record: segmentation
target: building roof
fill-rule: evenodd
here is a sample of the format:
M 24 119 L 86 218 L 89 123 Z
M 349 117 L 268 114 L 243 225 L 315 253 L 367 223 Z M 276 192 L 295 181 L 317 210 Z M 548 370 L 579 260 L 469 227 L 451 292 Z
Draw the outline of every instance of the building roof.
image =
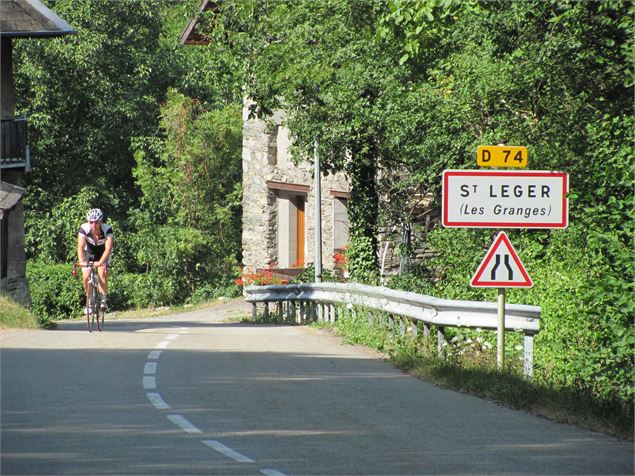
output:
M 191 19 L 182 32 L 180 36 L 180 43 L 187 45 L 206 45 L 209 43 L 209 39 L 205 36 L 200 34 L 197 30 L 198 22 L 198 16 L 192 19 Z M 198 10 L 201 13 L 211 10 L 215 12 L 219 11 L 219 6 L 215 1 L 209 0 L 202 0 Z
M 4 212 L 9 210 L 15 206 L 19 202 L 26 190 L 24 188 L 5 182 L 0 182 L 0 220 L 3 216 Z
M 0 0 L 0 37 L 49 37 L 60 36 L 77 32 L 73 28 L 38 0 Z

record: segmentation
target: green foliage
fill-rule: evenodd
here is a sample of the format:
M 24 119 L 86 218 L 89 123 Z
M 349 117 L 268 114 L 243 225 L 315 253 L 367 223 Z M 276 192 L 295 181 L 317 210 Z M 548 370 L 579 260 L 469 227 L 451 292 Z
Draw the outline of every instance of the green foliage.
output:
M 27 277 L 29 281 L 32 301 L 31 312 L 37 316 L 40 321 L 64 319 L 73 316 L 78 317 L 82 315 L 82 310 L 85 300 L 85 295 L 82 284 L 80 272 L 76 277 L 72 275 L 72 265 L 66 264 L 57 264 L 44 261 L 30 261 L 27 266 Z
M 134 174 L 141 191 L 140 208 L 131 212 L 131 221 L 137 231 L 130 238 L 137 272 L 144 271 L 149 303 L 156 304 L 183 302 L 201 285 L 213 285 L 221 287 L 238 263 L 241 231 L 241 210 L 242 190 L 240 185 L 241 163 L 241 117 L 239 107 L 231 106 L 217 110 L 206 108 L 201 104 L 171 89 L 163 111 L 162 123 L 167 135 L 165 142 L 147 141 L 138 143 L 137 164 Z M 142 300 L 134 298 L 135 306 Z
M 549 387 L 574 388 L 599 398 L 629 401 L 633 395 L 633 345 L 635 341 L 631 319 L 635 310 L 632 299 L 634 282 L 629 257 L 633 252 L 611 235 L 602 235 L 603 241 L 584 228 L 573 224 L 566 231 L 511 233 L 510 237 L 535 284 L 531 290 L 509 290 L 507 301 L 541 305 L 541 330 L 536 339 L 535 348 L 535 378 Z M 439 276 L 433 287 L 423 288 L 421 292 L 451 299 L 488 300 L 496 299 L 493 290 L 469 288 L 469 279 L 476 269 L 492 239 L 481 231 L 463 230 L 438 230 L 430 234 L 430 242 L 440 256 L 431 262 Z M 459 248 L 457 242 L 466 244 Z
M 376 284 L 378 279 L 376 260 L 376 255 L 372 239 L 367 236 L 352 234 L 347 251 L 347 255 L 349 258 L 349 271 L 351 279 L 354 281 L 366 284 Z
M 242 287 L 236 284 L 229 284 L 224 287 L 220 286 L 205 285 L 198 287 L 190 297 L 185 302 L 189 304 L 202 304 L 222 297 L 227 298 L 235 298 L 242 295 Z
M 123 201 L 120 212 L 134 199 L 131 171 L 133 159 L 130 149 L 130 137 L 154 133 L 160 102 L 176 71 L 170 62 L 170 54 L 161 38 L 161 12 L 171 2 L 150 0 L 127 2 L 58 0 L 54 6 L 56 12 L 73 26 L 77 34 L 55 39 L 42 39 L 17 42 L 15 52 L 15 74 L 20 110 L 29 113 L 29 134 L 34 146 L 34 166 L 28 185 L 35 185 L 40 192 L 27 200 L 30 208 L 37 209 L 43 200 L 53 200 L 75 193 L 90 183 L 109 191 Z
M 75 195 L 69 196 L 53 206 L 52 210 L 34 211 L 26 215 L 25 226 L 27 232 L 25 238 L 26 253 L 29 258 L 36 258 L 40 260 L 55 261 L 70 263 L 77 260 L 77 236 L 80 225 L 86 221 L 86 213 L 89 209 L 102 207 L 99 198 L 99 194 L 93 186 L 86 186 Z

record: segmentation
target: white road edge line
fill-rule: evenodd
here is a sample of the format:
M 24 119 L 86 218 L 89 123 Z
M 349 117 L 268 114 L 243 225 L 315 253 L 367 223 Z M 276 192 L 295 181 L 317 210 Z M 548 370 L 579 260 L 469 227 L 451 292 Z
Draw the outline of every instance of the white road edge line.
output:
M 156 409 L 160 410 L 169 409 L 171 408 L 162 398 L 159 393 L 148 392 L 147 394 L 146 392 L 147 397 Z
M 156 378 L 154 377 L 148 376 L 144 376 L 143 379 L 143 389 L 145 390 L 156 389 Z
M 177 414 L 170 414 L 165 416 L 173 423 L 178 426 L 184 431 L 188 433 L 202 433 L 202 431 L 196 427 L 190 422 L 182 416 Z
M 286 474 L 274 469 L 262 469 L 258 471 L 260 472 L 260 473 L 266 476 L 287 476 Z
M 239 463 L 253 463 L 254 461 L 246 456 L 224 445 L 218 441 L 214 440 L 202 440 L 202 443 L 220 453 L 230 458 Z
M 150 352 L 147 358 L 149 359 L 147 360 L 158 360 L 162 352 L 161 350 L 154 350 Z

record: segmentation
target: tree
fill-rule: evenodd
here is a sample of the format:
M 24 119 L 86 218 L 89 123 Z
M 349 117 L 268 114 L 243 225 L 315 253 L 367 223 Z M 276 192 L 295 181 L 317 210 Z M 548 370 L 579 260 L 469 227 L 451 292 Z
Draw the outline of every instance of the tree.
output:
M 154 303 L 182 302 L 201 285 L 222 285 L 235 271 L 240 255 L 242 189 L 240 180 L 241 174 L 242 118 L 239 104 L 220 109 L 206 109 L 201 103 L 170 89 L 166 103 L 162 109 L 162 126 L 166 133 L 166 141 L 145 141 L 137 145 L 137 166 L 133 172 L 142 193 L 139 209 L 134 210 L 131 217 L 136 230 L 131 239 L 138 271 L 144 272 L 154 288 L 152 294 Z

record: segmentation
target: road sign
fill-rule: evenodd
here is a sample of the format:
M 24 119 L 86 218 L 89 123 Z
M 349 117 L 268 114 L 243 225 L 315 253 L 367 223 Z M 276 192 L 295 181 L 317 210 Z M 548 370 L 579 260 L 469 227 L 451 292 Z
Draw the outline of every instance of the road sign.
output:
M 443 172 L 442 213 L 442 224 L 446 227 L 503 228 L 566 228 L 568 224 L 568 174 L 562 172 L 540 171 L 453 170 L 447 170 Z
M 500 232 L 495 239 L 471 280 L 470 284 L 472 287 L 521 288 L 529 288 L 533 286 L 533 282 L 529 276 L 517 253 L 508 238 L 505 232 Z
M 477 164 L 480 166 L 503 167 L 515 167 L 519 168 L 528 166 L 528 157 L 527 148 L 523 146 L 491 146 L 484 145 L 478 146 L 477 153 Z

